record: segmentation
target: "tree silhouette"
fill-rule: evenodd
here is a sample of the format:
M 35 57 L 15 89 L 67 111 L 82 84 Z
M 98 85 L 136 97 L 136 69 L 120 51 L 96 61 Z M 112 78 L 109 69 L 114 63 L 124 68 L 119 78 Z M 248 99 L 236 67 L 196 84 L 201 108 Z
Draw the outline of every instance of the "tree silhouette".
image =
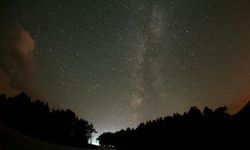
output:
M 204 117 L 208 118 L 212 116 L 213 112 L 212 109 L 211 109 L 206 106 L 203 111 L 203 113 Z
M 51 142 L 60 144 L 73 146 L 84 147 L 88 146 L 88 141 L 92 133 L 96 132 L 92 124 L 85 120 L 79 119 L 73 111 L 69 109 L 65 110 L 60 109 L 56 109 L 50 110 L 48 104 L 41 101 L 40 100 L 32 101 L 30 97 L 23 93 L 13 97 L 8 97 L 2 93 L 0 96 L 0 122 L 5 124 L 10 127 L 30 136 Z
M 211 146 L 212 149 L 215 146 L 224 146 L 232 144 L 236 144 L 239 145 L 243 140 L 240 134 L 243 134 L 244 136 L 248 136 L 250 132 L 249 124 L 250 110 L 250 104 L 249 102 L 248 107 L 244 107 L 240 112 L 234 115 L 227 114 L 227 107 L 224 106 L 216 108 L 214 111 L 206 106 L 202 113 L 198 108 L 194 106 L 190 108 L 188 112 L 184 112 L 182 115 L 178 113 L 174 113 L 173 116 L 167 116 L 164 118 L 158 118 L 155 120 L 148 121 L 145 123 L 140 123 L 138 127 L 134 129 L 129 128 L 125 130 L 121 130 L 113 133 L 109 132 L 105 132 L 98 137 L 99 142 L 103 146 L 114 146 L 118 149 L 124 150 L 129 149 L 158 149 L 174 147 L 174 149 L 182 148 L 184 146 L 187 148 L 196 148 L 203 149 L 198 145 Z

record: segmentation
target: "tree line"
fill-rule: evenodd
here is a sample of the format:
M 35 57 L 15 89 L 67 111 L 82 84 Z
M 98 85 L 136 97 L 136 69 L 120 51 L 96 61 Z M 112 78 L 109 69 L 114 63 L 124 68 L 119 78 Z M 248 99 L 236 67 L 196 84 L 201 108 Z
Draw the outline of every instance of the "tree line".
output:
M 247 140 L 250 133 L 250 102 L 245 107 L 240 110 L 237 114 L 231 115 L 227 112 L 227 107 L 223 106 L 213 110 L 207 107 L 205 107 L 203 111 L 200 110 L 196 107 L 191 107 L 189 111 L 182 114 L 176 113 L 171 116 L 167 116 L 163 118 L 158 118 L 155 120 L 140 123 L 138 127 L 134 129 L 129 128 L 118 131 L 113 133 L 109 132 L 106 132 L 100 135 L 97 139 L 102 146 L 111 147 L 115 147 L 118 149 L 124 150 L 131 149 L 129 150 L 138 149 L 165 149 L 169 148 L 174 147 L 174 149 L 179 148 L 197 148 L 202 149 L 202 147 L 210 148 L 214 149 L 218 146 L 227 146 L 231 144 L 237 144 L 240 146 L 245 141 L 250 142 Z
M 92 133 L 96 132 L 92 124 L 85 120 L 77 117 L 73 111 L 69 109 L 65 110 L 61 109 L 54 109 L 50 110 L 48 103 L 45 103 L 39 100 L 32 101 L 30 97 L 23 93 L 13 97 L 8 97 L 2 93 L 0 96 L 0 123 L 3 123 L 10 127 L 30 136 L 43 140 L 54 143 L 71 146 L 84 147 L 89 147 L 88 141 L 91 137 Z

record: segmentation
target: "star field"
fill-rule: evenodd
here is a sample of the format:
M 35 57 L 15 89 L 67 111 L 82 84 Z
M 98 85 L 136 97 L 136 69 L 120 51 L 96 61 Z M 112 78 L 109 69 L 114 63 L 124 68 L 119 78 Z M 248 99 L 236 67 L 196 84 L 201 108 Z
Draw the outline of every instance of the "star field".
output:
M 195 105 L 202 108 L 206 105 L 213 108 L 222 105 L 227 105 L 232 113 L 249 98 L 250 76 L 249 66 L 250 62 L 250 47 L 249 43 L 250 37 L 250 3 L 246 0 L 233 1 L 197 0 L 110 0 L 105 1 L 91 0 L 45 0 L 41 1 L 23 0 L 4 1 L 3 17 L 17 21 L 30 33 L 35 41 L 35 60 L 37 68 L 36 77 L 32 85 L 39 98 L 44 99 L 55 107 L 70 108 L 80 116 L 93 123 L 99 134 L 105 131 L 115 131 L 128 126 L 135 127 L 140 122 L 171 114 L 175 112 L 184 112 L 191 106 Z

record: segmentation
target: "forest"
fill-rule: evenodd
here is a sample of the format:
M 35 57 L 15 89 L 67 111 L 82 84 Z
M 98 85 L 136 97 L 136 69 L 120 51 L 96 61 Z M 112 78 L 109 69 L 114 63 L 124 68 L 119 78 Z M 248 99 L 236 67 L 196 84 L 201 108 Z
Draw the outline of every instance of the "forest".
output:
M 53 143 L 70 146 L 81 147 L 89 147 L 88 141 L 91 137 L 92 133 L 96 132 L 92 124 L 84 119 L 78 118 L 74 112 L 69 109 L 65 110 L 61 109 L 50 109 L 48 104 L 43 102 L 39 100 L 32 101 L 30 97 L 23 93 L 13 97 L 8 97 L 2 93 L 0 96 L 0 122 L 6 125 L 11 128 L 31 137 L 46 141 Z
M 250 114 L 250 101 L 237 113 L 232 115 L 227 112 L 227 107 L 225 106 L 219 107 L 213 110 L 207 107 L 205 107 L 202 111 L 194 106 L 182 114 L 174 113 L 173 115 L 159 118 L 145 122 L 140 123 L 136 128 L 131 128 L 123 129 L 114 133 L 110 132 L 103 132 L 97 139 L 102 147 L 110 148 L 113 147 L 119 150 L 138 149 L 147 149 L 166 148 L 171 147 L 180 148 L 184 146 L 191 148 L 199 148 L 199 145 L 205 145 L 208 147 L 231 145 L 232 144 L 241 145 L 248 141 L 246 137 L 250 135 L 250 124 L 249 120 Z M 92 145 L 88 144 L 88 140 L 92 137 L 92 133 L 96 133 L 93 125 L 89 122 L 81 118 L 77 117 L 73 111 L 69 109 L 65 110 L 61 109 L 50 109 L 49 104 L 38 100 L 32 100 L 27 94 L 22 93 L 13 97 L 8 97 L 2 93 L 0 96 L 0 123 L 4 124 L 11 128 L 31 137 L 57 144 L 76 147 L 82 147 L 94 148 Z
M 197 148 L 201 149 L 201 145 L 208 147 L 213 149 L 218 146 L 223 146 L 224 148 L 231 145 L 239 147 L 248 142 L 247 138 L 250 134 L 250 124 L 249 120 L 250 116 L 250 101 L 237 113 L 231 116 L 227 111 L 227 106 L 218 107 L 217 109 L 213 110 L 207 107 L 205 107 L 203 111 L 194 106 L 190 108 L 188 112 L 184 112 L 183 114 L 175 113 L 171 116 L 167 116 L 163 118 L 158 118 L 155 120 L 145 122 L 140 124 L 137 128 L 133 129 L 129 128 L 118 131 L 114 133 L 108 132 L 101 134 L 98 138 L 100 145 L 107 147 L 115 147 L 118 149 L 126 150 L 127 149 L 154 149 L 159 148 L 159 149 L 172 147 L 177 148 Z

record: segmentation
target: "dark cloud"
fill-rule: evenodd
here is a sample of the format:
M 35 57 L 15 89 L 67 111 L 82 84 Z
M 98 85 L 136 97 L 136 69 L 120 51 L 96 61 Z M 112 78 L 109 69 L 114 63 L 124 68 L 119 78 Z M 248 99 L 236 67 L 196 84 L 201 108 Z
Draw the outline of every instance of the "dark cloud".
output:
M 1 23 L 0 28 L 0 67 L 3 70 L 10 80 L 9 84 L 13 89 L 28 92 L 30 88 L 31 82 L 33 79 L 35 70 L 34 53 L 34 45 L 35 43 L 29 32 L 22 28 L 19 24 L 11 22 L 12 23 Z

